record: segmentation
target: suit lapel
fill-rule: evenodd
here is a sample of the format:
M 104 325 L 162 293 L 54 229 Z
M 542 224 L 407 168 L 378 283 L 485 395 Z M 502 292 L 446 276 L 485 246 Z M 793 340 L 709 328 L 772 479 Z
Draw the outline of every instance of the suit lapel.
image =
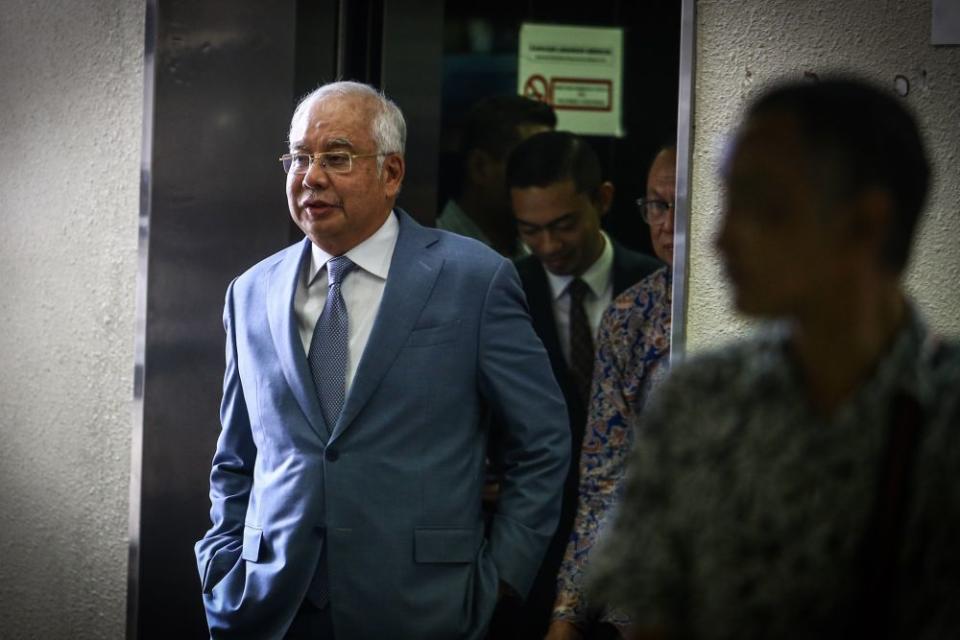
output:
M 325 444 L 329 433 L 323 417 L 296 323 L 294 309 L 294 299 L 303 261 L 310 248 L 310 242 L 306 237 L 298 247 L 291 247 L 281 262 L 276 265 L 269 275 L 267 299 L 267 313 L 272 338 L 287 382 L 310 425 Z
M 437 236 L 414 221 L 406 213 L 398 209 L 400 229 L 383 295 L 376 319 L 339 419 L 331 437 L 332 442 L 348 428 L 368 401 L 405 343 L 432 290 L 443 263 L 442 258 L 424 249 L 438 240 Z
M 623 255 L 619 248 L 618 244 L 611 240 L 613 251 L 612 278 L 613 290 L 613 297 L 615 298 L 628 287 L 634 283 L 627 282 L 629 275 L 623 263 Z
M 546 349 L 556 376 L 561 383 L 566 379 L 566 364 L 563 357 L 553 310 L 552 292 L 545 272 L 540 261 L 536 259 L 532 270 L 529 289 L 526 291 L 530 308 L 532 322 Z
M 630 250 L 611 239 L 614 255 L 612 270 L 613 294 L 614 298 L 639 281 L 659 269 L 663 264 L 658 260 Z

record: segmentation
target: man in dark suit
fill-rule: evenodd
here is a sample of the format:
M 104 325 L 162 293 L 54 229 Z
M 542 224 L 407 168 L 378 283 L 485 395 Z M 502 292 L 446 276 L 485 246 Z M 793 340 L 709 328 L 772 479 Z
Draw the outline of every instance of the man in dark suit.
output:
M 594 357 L 594 341 L 603 312 L 617 294 L 663 265 L 658 260 L 619 246 L 601 230 L 600 221 L 611 205 L 615 185 L 602 179 L 600 163 L 589 143 L 568 132 L 544 132 L 530 137 L 513 150 L 507 164 L 507 183 L 520 237 L 532 253 L 516 263 L 536 331 L 547 348 L 553 370 L 566 399 L 569 411 L 571 439 L 571 463 L 566 477 L 560 522 L 526 603 L 511 615 L 513 631 L 499 631 L 500 637 L 543 638 L 554 602 L 556 574 L 573 524 L 577 497 L 577 470 L 586 417 Z
M 290 214 L 307 237 L 249 269 L 229 286 L 225 308 L 226 360 L 220 434 L 211 475 L 212 527 L 195 547 L 208 623 L 213 638 L 469 639 L 482 637 L 500 593 L 526 595 L 555 528 L 569 449 L 564 404 L 542 345 L 532 329 L 514 265 L 477 241 L 421 226 L 394 205 L 404 174 L 405 123 L 398 107 L 368 85 L 342 81 L 321 87 L 299 103 L 290 126 L 290 152 L 283 157 Z M 501 417 L 505 437 L 503 491 L 486 532 L 480 504 L 488 437 L 482 418 L 489 409 Z

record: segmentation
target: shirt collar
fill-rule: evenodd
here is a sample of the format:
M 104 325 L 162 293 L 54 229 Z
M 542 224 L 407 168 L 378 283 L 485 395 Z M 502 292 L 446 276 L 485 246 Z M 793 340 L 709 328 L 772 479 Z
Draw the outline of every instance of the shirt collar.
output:
M 599 257 L 580 277 L 588 286 L 591 292 L 597 297 L 602 296 L 611 282 L 611 276 L 614 258 L 614 253 L 611 241 L 605 232 L 601 231 L 604 242 L 604 247 Z M 545 269 L 552 294 L 554 300 L 559 299 L 566 291 L 575 276 L 567 275 L 556 275 Z
M 399 223 L 396 215 L 391 212 L 377 231 L 345 254 L 356 266 L 381 279 L 386 280 L 389 270 L 393 252 L 399 233 Z M 311 244 L 311 261 L 307 280 L 308 286 L 313 283 L 317 275 L 326 265 L 333 256 L 322 249 L 315 244 Z

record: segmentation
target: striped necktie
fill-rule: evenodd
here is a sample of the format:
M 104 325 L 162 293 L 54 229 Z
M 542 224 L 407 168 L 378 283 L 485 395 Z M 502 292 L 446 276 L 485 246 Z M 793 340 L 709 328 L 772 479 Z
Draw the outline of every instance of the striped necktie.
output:
M 572 281 L 568 288 L 570 299 L 569 324 L 570 332 L 570 370 L 578 391 L 586 407 L 589 403 L 589 396 L 594 360 L 594 345 L 592 331 L 584 306 L 584 300 L 589 291 L 588 285 L 582 280 L 578 278 Z

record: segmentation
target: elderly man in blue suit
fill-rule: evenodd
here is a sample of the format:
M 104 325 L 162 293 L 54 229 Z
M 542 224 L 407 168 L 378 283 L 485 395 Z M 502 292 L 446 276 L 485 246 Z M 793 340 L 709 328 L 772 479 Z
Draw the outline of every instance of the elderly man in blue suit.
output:
M 225 303 L 226 361 L 221 431 L 211 473 L 212 527 L 195 547 L 208 623 L 213 638 L 482 638 L 498 596 L 522 597 L 529 588 L 557 522 L 569 448 L 566 411 L 543 347 L 533 330 L 513 265 L 476 241 L 421 226 L 394 205 L 404 174 L 405 123 L 398 107 L 370 86 L 342 81 L 321 87 L 301 101 L 291 121 L 290 152 L 284 155 L 289 209 L 307 238 L 257 264 L 230 284 Z M 503 487 L 492 522 L 485 531 L 481 502 L 487 439 L 484 416 L 492 410 L 504 420 Z

